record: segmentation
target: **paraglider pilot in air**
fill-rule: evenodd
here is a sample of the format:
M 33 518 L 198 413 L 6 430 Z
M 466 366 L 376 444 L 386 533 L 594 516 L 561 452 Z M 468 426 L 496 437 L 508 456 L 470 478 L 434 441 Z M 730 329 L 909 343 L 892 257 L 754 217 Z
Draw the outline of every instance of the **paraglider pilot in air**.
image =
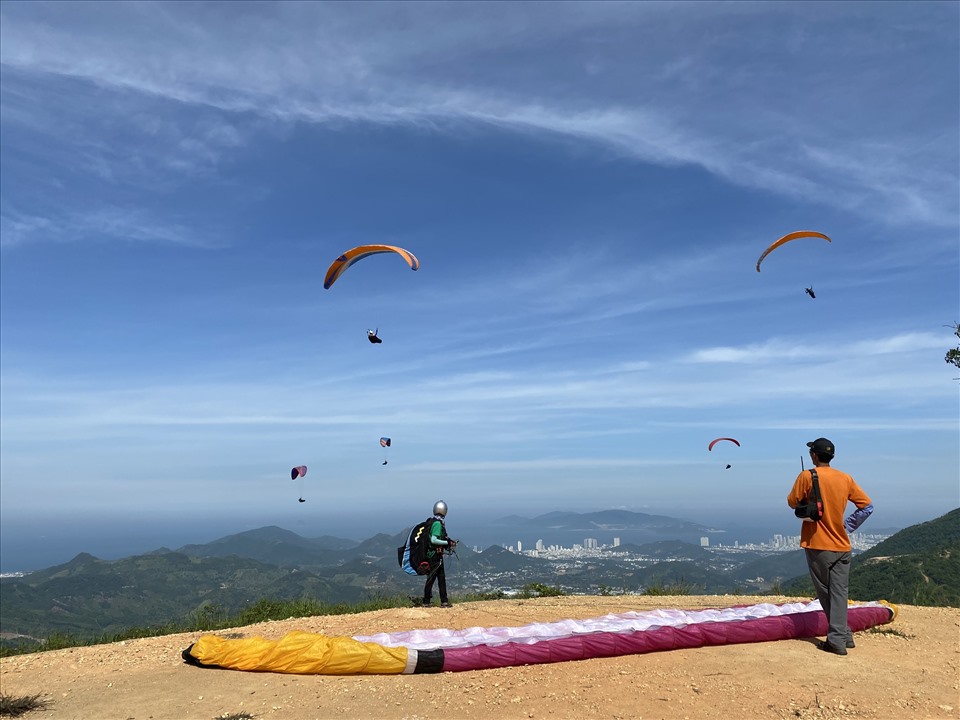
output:
M 368 329 L 367 334 L 368 339 L 370 343 L 374 344 L 378 344 L 382 343 L 382 339 L 378 338 L 378 328 L 372 331 Z
M 443 558 L 444 550 L 454 552 L 457 542 L 447 536 L 444 520 L 447 513 L 447 504 L 441 500 L 435 503 L 433 507 L 434 521 L 430 528 L 430 548 L 427 552 L 427 559 L 430 565 L 430 570 L 425 583 L 423 597 L 423 606 L 427 607 L 432 605 L 432 591 L 434 583 L 437 583 L 440 599 L 440 607 L 445 608 L 453 607 L 448 598 Z
M 816 296 L 813 290 L 812 285 L 811 287 L 805 288 L 805 292 L 812 298 L 816 298 Z
M 298 500 L 299 503 L 305 503 L 306 501 L 303 495 L 303 479 L 307 472 L 307 466 L 294 466 L 291 470 L 291 480 L 298 480 L 300 496 Z

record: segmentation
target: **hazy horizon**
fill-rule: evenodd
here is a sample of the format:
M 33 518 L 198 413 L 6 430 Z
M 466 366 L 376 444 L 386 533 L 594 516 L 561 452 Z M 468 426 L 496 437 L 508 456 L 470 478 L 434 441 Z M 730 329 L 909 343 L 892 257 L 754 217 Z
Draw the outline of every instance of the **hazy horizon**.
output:
M 291 514 L 266 517 L 199 519 L 138 520 L 134 518 L 100 518 L 98 522 L 84 520 L 48 522 L 38 529 L 35 523 L 24 521 L 5 523 L 0 529 L 0 573 L 30 572 L 65 563 L 84 552 L 104 560 L 114 560 L 163 548 L 173 550 L 192 544 L 203 544 L 228 536 L 269 526 L 277 526 L 309 539 L 327 535 L 359 542 L 380 533 L 397 534 L 422 519 L 419 515 L 406 517 L 385 514 L 369 517 L 360 524 L 357 519 L 331 516 L 318 522 Z M 712 536 L 712 543 L 767 541 L 774 534 L 799 535 L 800 523 L 785 506 L 779 515 L 755 520 L 704 516 L 686 516 L 648 510 L 630 510 L 651 515 L 663 515 L 726 531 Z M 484 542 L 479 544 L 471 534 L 511 514 L 487 515 L 467 512 L 452 514 L 447 518 L 451 532 L 469 546 L 494 544 L 513 545 L 519 537 L 527 534 L 522 527 L 483 531 Z M 861 529 L 865 533 L 898 529 L 935 519 L 940 516 L 919 518 L 912 522 L 891 523 L 882 515 L 875 514 Z M 625 508 L 595 508 L 591 509 L 545 509 L 541 512 L 523 513 L 521 517 L 530 518 L 556 511 L 584 513 Z

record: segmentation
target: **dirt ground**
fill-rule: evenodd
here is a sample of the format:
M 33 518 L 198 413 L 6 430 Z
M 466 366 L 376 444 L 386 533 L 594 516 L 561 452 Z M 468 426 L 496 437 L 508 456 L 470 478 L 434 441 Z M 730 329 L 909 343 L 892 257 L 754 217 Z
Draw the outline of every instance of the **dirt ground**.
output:
M 823 653 L 808 639 L 671 651 L 621 657 L 470 672 L 392 676 L 297 676 L 197 668 L 183 663 L 180 653 L 200 635 L 191 633 L 0 659 L 0 691 L 9 696 L 39 695 L 50 702 L 45 710 L 25 714 L 27 720 L 162 720 L 210 720 L 231 715 L 274 720 L 349 719 L 460 720 L 574 718 L 688 719 L 801 718 L 810 719 L 859 718 L 902 720 L 960 717 L 960 609 L 901 606 L 893 623 L 855 635 L 857 646 L 844 658 Z M 273 640 L 294 629 L 345 636 L 412 629 L 515 625 L 572 618 L 581 619 L 630 610 L 718 607 L 766 602 L 785 602 L 793 598 L 721 596 L 641 597 L 567 597 L 464 603 L 449 609 L 394 609 L 343 616 L 291 619 L 220 632 L 231 637 L 262 635 Z

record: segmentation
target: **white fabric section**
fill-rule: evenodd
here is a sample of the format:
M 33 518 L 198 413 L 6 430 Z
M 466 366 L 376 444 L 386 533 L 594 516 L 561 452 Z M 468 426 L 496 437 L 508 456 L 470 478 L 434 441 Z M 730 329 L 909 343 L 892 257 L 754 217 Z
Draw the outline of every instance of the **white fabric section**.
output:
M 689 611 L 672 609 L 637 612 L 633 611 L 582 620 L 566 620 L 549 623 L 536 623 L 515 627 L 469 628 L 462 630 L 439 629 L 398 632 L 354 637 L 359 641 L 376 643 L 390 647 L 402 646 L 419 649 L 460 648 L 478 645 L 500 645 L 508 642 L 530 644 L 543 640 L 560 638 L 580 634 L 607 632 L 625 633 L 652 630 L 664 627 L 682 627 L 698 623 L 719 622 L 730 622 L 816 611 L 822 611 L 819 601 L 781 604 L 761 604 L 743 607 Z M 859 606 L 880 606 L 878 602 L 855 603 Z
M 407 661 L 402 674 L 414 674 L 418 658 L 418 650 L 412 648 L 408 650 Z

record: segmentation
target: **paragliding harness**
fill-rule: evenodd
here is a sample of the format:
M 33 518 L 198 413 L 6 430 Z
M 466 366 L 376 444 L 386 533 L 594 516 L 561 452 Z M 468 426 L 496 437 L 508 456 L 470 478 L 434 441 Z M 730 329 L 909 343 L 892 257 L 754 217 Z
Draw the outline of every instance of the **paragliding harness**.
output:
M 803 502 L 797 505 L 795 512 L 796 517 L 800 518 L 805 522 L 818 522 L 823 516 L 823 502 L 818 479 L 817 470 L 813 467 L 810 472 L 812 477 L 812 490 L 810 496 Z
M 430 532 L 433 523 L 439 521 L 441 525 L 441 538 L 447 540 L 444 522 L 436 516 L 432 516 L 426 520 L 414 526 L 409 534 L 405 545 L 397 548 L 399 566 L 409 575 L 427 575 L 440 566 L 438 562 L 433 569 L 426 552 L 431 548 L 430 539 Z M 443 547 L 438 547 L 437 552 L 442 555 Z

